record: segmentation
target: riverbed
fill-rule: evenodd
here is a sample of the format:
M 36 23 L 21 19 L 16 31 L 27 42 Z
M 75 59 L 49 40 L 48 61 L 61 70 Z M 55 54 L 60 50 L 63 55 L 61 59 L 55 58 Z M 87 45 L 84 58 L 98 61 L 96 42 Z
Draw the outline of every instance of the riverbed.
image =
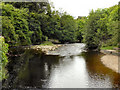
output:
M 60 47 L 54 51 L 51 51 L 47 54 L 49 55 L 42 55 L 34 50 L 29 50 L 20 52 L 20 56 L 13 56 L 9 57 L 9 61 L 10 61 L 7 67 L 9 76 L 8 79 L 3 81 L 3 88 L 13 88 L 17 89 L 19 88 L 28 89 L 32 89 L 51 88 L 118 88 L 120 85 L 120 74 L 119 74 L 108 68 L 104 65 L 102 64 L 101 59 L 104 55 L 104 54 L 98 52 L 92 51 L 86 51 L 84 50 L 85 46 L 85 44 L 81 43 L 75 43 L 73 44 L 65 44 L 64 46 Z M 18 54 L 19 54 L 17 50 L 16 52 Z

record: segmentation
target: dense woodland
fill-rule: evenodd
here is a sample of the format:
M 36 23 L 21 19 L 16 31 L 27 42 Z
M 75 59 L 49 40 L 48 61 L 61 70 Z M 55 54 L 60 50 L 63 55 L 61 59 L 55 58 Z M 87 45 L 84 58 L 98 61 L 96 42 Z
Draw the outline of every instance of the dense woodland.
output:
M 118 33 L 119 35 L 120 31 L 118 27 L 118 24 L 120 24 L 119 15 L 119 13 L 118 13 L 120 9 L 119 5 L 111 6 L 113 7 L 103 9 L 91 10 L 91 11 L 87 17 L 80 17 L 80 16 L 76 19 L 75 19 L 70 15 L 65 12 L 64 13 L 53 9 L 52 5 L 48 4 L 49 3 L 35 2 L 7 2 L 1 4 L 2 8 L 2 16 L 0 16 L 2 20 L 2 33 L 0 33 L 5 39 L 5 42 L 10 46 L 8 47 L 15 46 L 38 45 L 42 43 L 51 39 L 55 40 L 59 40 L 60 43 L 70 43 L 79 42 L 86 43 L 86 48 L 89 49 L 95 49 L 99 50 L 101 47 L 112 46 L 118 46 L 120 39 L 119 37 L 118 39 Z M 1 62 L 4 61 L 3 59 Z
M 113 7 L 102 9 L 98 9 L 95 11 L 91 11 L 88 17 L 79 17 L 76 19 L 66 13 L 62 13 L 58 11 L 54 10 L 51 10 L 51 5 L 46 3 L 26 2 L 13 2 L 11 3 L 2 3 L 2 17 L 1 15 L 2 20 L 2 24 L 3 30 L 2 34 L 5 38 L 6 43 L 8 43 L 10 47 L 11 46 L 30 45 L 40 44 L 44 41 L 46 41 L 49 39 L 56 39 L 63 43 L 70 42 L 68 43 L 77 42 L 84 42 L 86 43 L 88 48 L 92 49 L 96 48 L 100 48 L 102 46 L 109 46 L 114 45 L 114 46 L 118 45 L 118 21 L 119 23 L 118 16 L 118 5 L 113 6 Z

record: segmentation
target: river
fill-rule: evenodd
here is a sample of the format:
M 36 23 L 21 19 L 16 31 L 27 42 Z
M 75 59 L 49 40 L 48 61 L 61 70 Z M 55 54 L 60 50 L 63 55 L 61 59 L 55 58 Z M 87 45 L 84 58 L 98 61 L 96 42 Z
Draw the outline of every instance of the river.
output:
M 120 86 L 120 74 L 119 74 L 104 66 L 100 60 L 103 55 L 101 53 L 93 51 L 89 51 L 89 52 L 84 50 L 85 46 L 85 44 L 80 43 L 77 43 L 73 44 L 67 44 L 61 47 L 54 51 L 50 52 L 49 51 L 49 55 L 42 55 L 35 51 L 31 50 L 24 51 L 18 52 L 20 51 L 13 52 L 16 54 L 21 54 L 21 56 L 13 56 L 9 57 L 10 62 L 9 63 L 7 67 L 8 68 L 8 72 L 9 74 L 8 79 L 3 81 L 3 88 L 22 88 L 27 89 L 32 88 L 33 90 L 37 88 L 37 89 L 42 88 L 115 88 Z M 25 52 L 24 53 L 24 54 L 21 53 Z

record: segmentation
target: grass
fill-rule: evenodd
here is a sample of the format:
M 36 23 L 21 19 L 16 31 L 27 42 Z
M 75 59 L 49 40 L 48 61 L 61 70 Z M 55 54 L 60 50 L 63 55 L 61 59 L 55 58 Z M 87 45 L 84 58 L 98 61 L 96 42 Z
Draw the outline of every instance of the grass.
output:
M 49 46 L 55 45 L 53 43 L 49 41 L 46 41 L 41 44 L 40 45 L 44 46 L 47 45 L 51 45 Z
M 108 46 L 106 47 L 101 47 L 102 50 L 115 50 L 113 49 L 118 47 L 116 46 Z

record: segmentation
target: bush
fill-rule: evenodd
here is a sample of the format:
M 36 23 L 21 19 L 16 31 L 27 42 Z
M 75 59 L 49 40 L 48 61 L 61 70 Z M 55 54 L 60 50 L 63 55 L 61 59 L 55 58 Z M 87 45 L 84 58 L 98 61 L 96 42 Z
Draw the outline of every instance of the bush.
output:
M 6 55 L 8 52 L 8 44 L 6 44 L 4 38 L 0 36 L 0 67 L 1 65 L 0 70 L 0 80 L 4 79 L 5 77 L 6 79 L 6 73 L 5 66 L 7 65 L 8 61 L 7 55 Z

